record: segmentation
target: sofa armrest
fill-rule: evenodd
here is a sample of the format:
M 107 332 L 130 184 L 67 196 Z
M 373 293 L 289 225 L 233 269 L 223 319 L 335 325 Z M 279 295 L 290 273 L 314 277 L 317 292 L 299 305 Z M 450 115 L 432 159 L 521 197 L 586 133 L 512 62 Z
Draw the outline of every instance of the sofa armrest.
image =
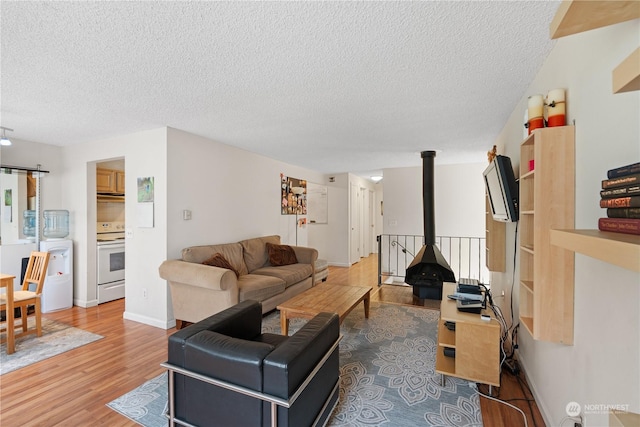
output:
M 170 282 L 181 283 L 193 286 L 215 290 L 224 291 L 228 290 L 237 285 L 237 278 L 235 274 L 232 270 L 211 266 L 183 261 L 175 259 L 176 260 L 167 260 L 163 262 L 159 268 L 160 277 Z
M 221 268 L 178 260 L 166 260 L 159 268 L 160 277 L 168 281 L 170 288 L 173 313 L 176 320 L 195 323 L 225 309 L 237 304 L 239 298 L 238 281 L 234 272 L 230 270 Z
M 318 257 L 318 253 L 316 249 L 307 247 L 297 246 L 291 246 L 295 253 L 297 259 L 299 263 L 305 264 L 309 264 L 314 265 L 314 264 Z
M 339 340 L 340 331 L 338 314 L 333 313 L 320 313 L 310 320 L 299 330 L 286 341 L 279 346 L 264 359 L 264 392 L 283 398 L 287 398 L 293 394 L 332 346 Z M 336 369 L 335 374 L 337 379 L 337 347 L 336 350 Z

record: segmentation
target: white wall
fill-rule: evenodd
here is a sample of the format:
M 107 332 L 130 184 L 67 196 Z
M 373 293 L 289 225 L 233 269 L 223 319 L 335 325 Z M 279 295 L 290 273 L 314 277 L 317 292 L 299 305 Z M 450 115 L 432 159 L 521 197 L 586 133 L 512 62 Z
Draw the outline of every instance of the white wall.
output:
M 485 208 L 483 172 L 488 163 L 473 163 L 454 165 L 435 165 L 434 171 L 435 189 L 434 201 L 435 205 L 435 227 L 437 236 L 473 237 L 484 237 L 485 230 L 484 217 Z M 383 234 L 415 235 L 422 236 L 424 232 L 423 227 L 422 167 L 384 169 L 383 191 L 384 195 L 384 213 Z
M 539 406 L 548 425 L 559 425 L 566 415 L 565 406 L 573 401 L 583 405 L 629 404 L 628 411 L 640 413 L 640 278 L 638 274 L 577 253 L 575 259 L 575 289 L 574 346 L 567 346 L 532 340 L 524 328 L 520 328 L 519 356 L 530 380 Z M 597 229 L 597 219 L 607 215 L 598 205 L 601 179 L 606 179 L 607 170 L 640 160 L 640 91 L 612 95 L 611 71 L 638 46 L 639 20 L 627 22 L 559 39 L 543 66 L 507 122 L 498 142 L 518 168 L 523 116 L 527 96 L 557 88 L 566 88 L 568 121 L 576 124 L 576 205 L 575 228 Z M 505 274 L 492 274 L 498 287 L 510 291 L 513 266 L 509 260 Z M 586 414 L 586 426 L 608 425 L 606 415 L 593 410 Z M 515 228 L 511 225 L 507 230 L 507 258 L 512 257 Z M 518 302 L 517 285 L 513 301 Z
M 157 267 L 166 257 L 167 238 L 166 233 L 166 128 L 162 128 L 109 139 L 85 143 L 63 148 L 63 188 L 63 204 L 71 211 L 70 236 L 74 241 L 74 304 L 83 307 L 97 305 L 96 280 L 96 183 L 95 170 L 97 162 L 118 158 L 125 158 L 125 185 L 127 189 L 125 199 L 125 221 L 127 229 L 133 231 L 133 237 L 126 240 L 125 299 L 125 318 L 163 328 L 169 327 L 171 320 L 167 314 L 167 301 L 166 283 L 158 277 Z M 155 190 L 154 194 L 155 202 L 155 228 L 139 228 L 136 209 L 137 199 L 137 177 L 154 177 Z M 147 299 L 142 298 L 142 289 L 147 289 Z
M 315 182 L 324 182 L 324 176 L 320 173 L 281 162 L 253 153 L 206 139 L 180 130 L 168 128 L 168 184 L 169 203 L 167 211 L 168 258 L 179 258 L 184 247 L 194 245 L 233 242 L 248 238 L 272 234 L 280 235 L 283 243 L 295 245 L 295 215 L 280 215 L 280 174 Z M 307 236 L 307 228 L 300 228 L 298 232 L 298 244 L 314 246 L 316 237 Z M 184 221 L 181 214 L 184 209 L 192 210 L 192 220 Z
M 158 277 L 158 267 L 164 259 L 179 257 L 182 247 L 193 245 L 230 242 L 261 235 L 280 234 L 284 243 L 295 244 L 295 216 L 280 214 L 280 174 L 324 184 L 329 179 L 320 173 L 284 163 L 171 128 L 160 128 L 128 135 L 66 147 L 57 147 L 14 140 L 14 146 L 2 150 L 2 163 L 23 166 L 34 166 L 39 163 L 52 173 L 43 180 L 42 209 L 68 209 L 70 213 L 70 237 L 74 242 L 74 304 L 83 307 L 96 306 L 96 219 L 95 168 L 97 163 L 124 158 L 126 179 L 126 227 L 134 234 L 126 240 L 125 301 L 125 318 L 162 328 L 173 327 L 170 297 L 166 282 Z M 340 264 L 347 261 L 348 233 L 346 186 L 335 185 L 329 188 L 329 223 L 318 228 L 307 227 L 298 229 L 298 244 L 316 247 L 321 257 Z M 154 228 L 139 227 L 137 213 L 137 178 L 154 177 Z M 192 221 L 181 220 L 184 208 L 192 211 Z M 8 244 L 0 253 L 3 258 L 11 259 Z
M 328 216 L 326 224 L 309 224 L 308 229 L 309 240 L 319 253 L 319 258 L 327 260 L 330 265 L 349 267 L 349 215 L 348 196 L 349 192 L 348 183 L 348 174 L 340 174 L 330 176 L 334 178 L 334 182 L 330 182 L 329 176 L 325 176 L 322 181 L 317 183 L 327 186 L 328 194 Z

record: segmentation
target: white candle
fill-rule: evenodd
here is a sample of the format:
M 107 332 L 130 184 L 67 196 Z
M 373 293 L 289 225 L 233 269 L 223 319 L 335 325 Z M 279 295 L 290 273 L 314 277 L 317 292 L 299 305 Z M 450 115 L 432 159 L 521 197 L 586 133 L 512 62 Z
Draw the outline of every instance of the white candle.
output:
M 565 114 L 565 93 L 564 89 L 555 89 L 549 91 L 547 95 L 548 116 L 553 116 L 563 114 Z
M 547 95 L 547 110 L 548 122 L 550 127 L 559 126 L 565 126 L 565 93 L 564 89 L 555 89 L 549 91 Z
M 543 99 L 543 95 L 539 94 L 540 95 L 533 95 L 528 98 L 528 117 L 529 121 L 542 117 L 543 117 L 543 108 L 544 104 Z

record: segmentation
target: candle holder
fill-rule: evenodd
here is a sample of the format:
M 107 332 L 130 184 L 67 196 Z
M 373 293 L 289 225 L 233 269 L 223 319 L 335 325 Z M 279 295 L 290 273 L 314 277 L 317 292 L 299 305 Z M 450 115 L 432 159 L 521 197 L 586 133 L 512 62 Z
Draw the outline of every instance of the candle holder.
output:
M 533 95 L 528 97 L 528 134 L 531 134 L 532 131 L 538 128 L 544 128 L 544 106 L 543 95 L 539 94 L 537 95 Z
M 555 89 L 548 92 L 546 101 L 547 109 L 547 126 L 549 127 L 564 126 L 566 122 L 566 117 L 565 110 L 566 106 L 565 101 L 565 93 L 564 89 Z

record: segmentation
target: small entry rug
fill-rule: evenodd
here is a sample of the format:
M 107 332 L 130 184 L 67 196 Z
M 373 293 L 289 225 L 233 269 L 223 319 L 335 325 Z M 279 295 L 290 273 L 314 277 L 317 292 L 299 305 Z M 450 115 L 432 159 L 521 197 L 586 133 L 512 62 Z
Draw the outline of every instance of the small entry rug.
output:
M 57 355 L 103 338 L 102 336 L 73 327 L 63 323 L 43 318 L 42 323 L 43 332 L 41 338 L 35 335 L 30 335 L 16 339 L 16 350 L 12 355 L 7 355 L 7 347 L 5 342 L 0 347 L 0 375 L 5 374 L 43 360 Z M 28 318 L 29 327 L 32 327 L 36 319 Z
M 370 318 L 365 320 L 362 306 L 356 307 L 345 319 L 341 327 L 343 338 L 340 344 L 340 399 L 327 425 L 362 427 L 381 426 L 483 426 L 478 393 L 474 383 L 451 377 L 445 377 L 445 383 L 441 386 L 441 375 L 435 372 L 435 355 L 438 348 L 436 336 L 439 312 L 423 308 L 371 302 Z M 168 424 L 165 415 L 167 400 L 167 375 L 164 373 L 106 405 L 144 427 L 163 427 Z M 273 312 L 263 319 L 263 332 L 280 333 L 279 312 Z M 307 320 L 291 319 L 291 334 L 301 327 Z

